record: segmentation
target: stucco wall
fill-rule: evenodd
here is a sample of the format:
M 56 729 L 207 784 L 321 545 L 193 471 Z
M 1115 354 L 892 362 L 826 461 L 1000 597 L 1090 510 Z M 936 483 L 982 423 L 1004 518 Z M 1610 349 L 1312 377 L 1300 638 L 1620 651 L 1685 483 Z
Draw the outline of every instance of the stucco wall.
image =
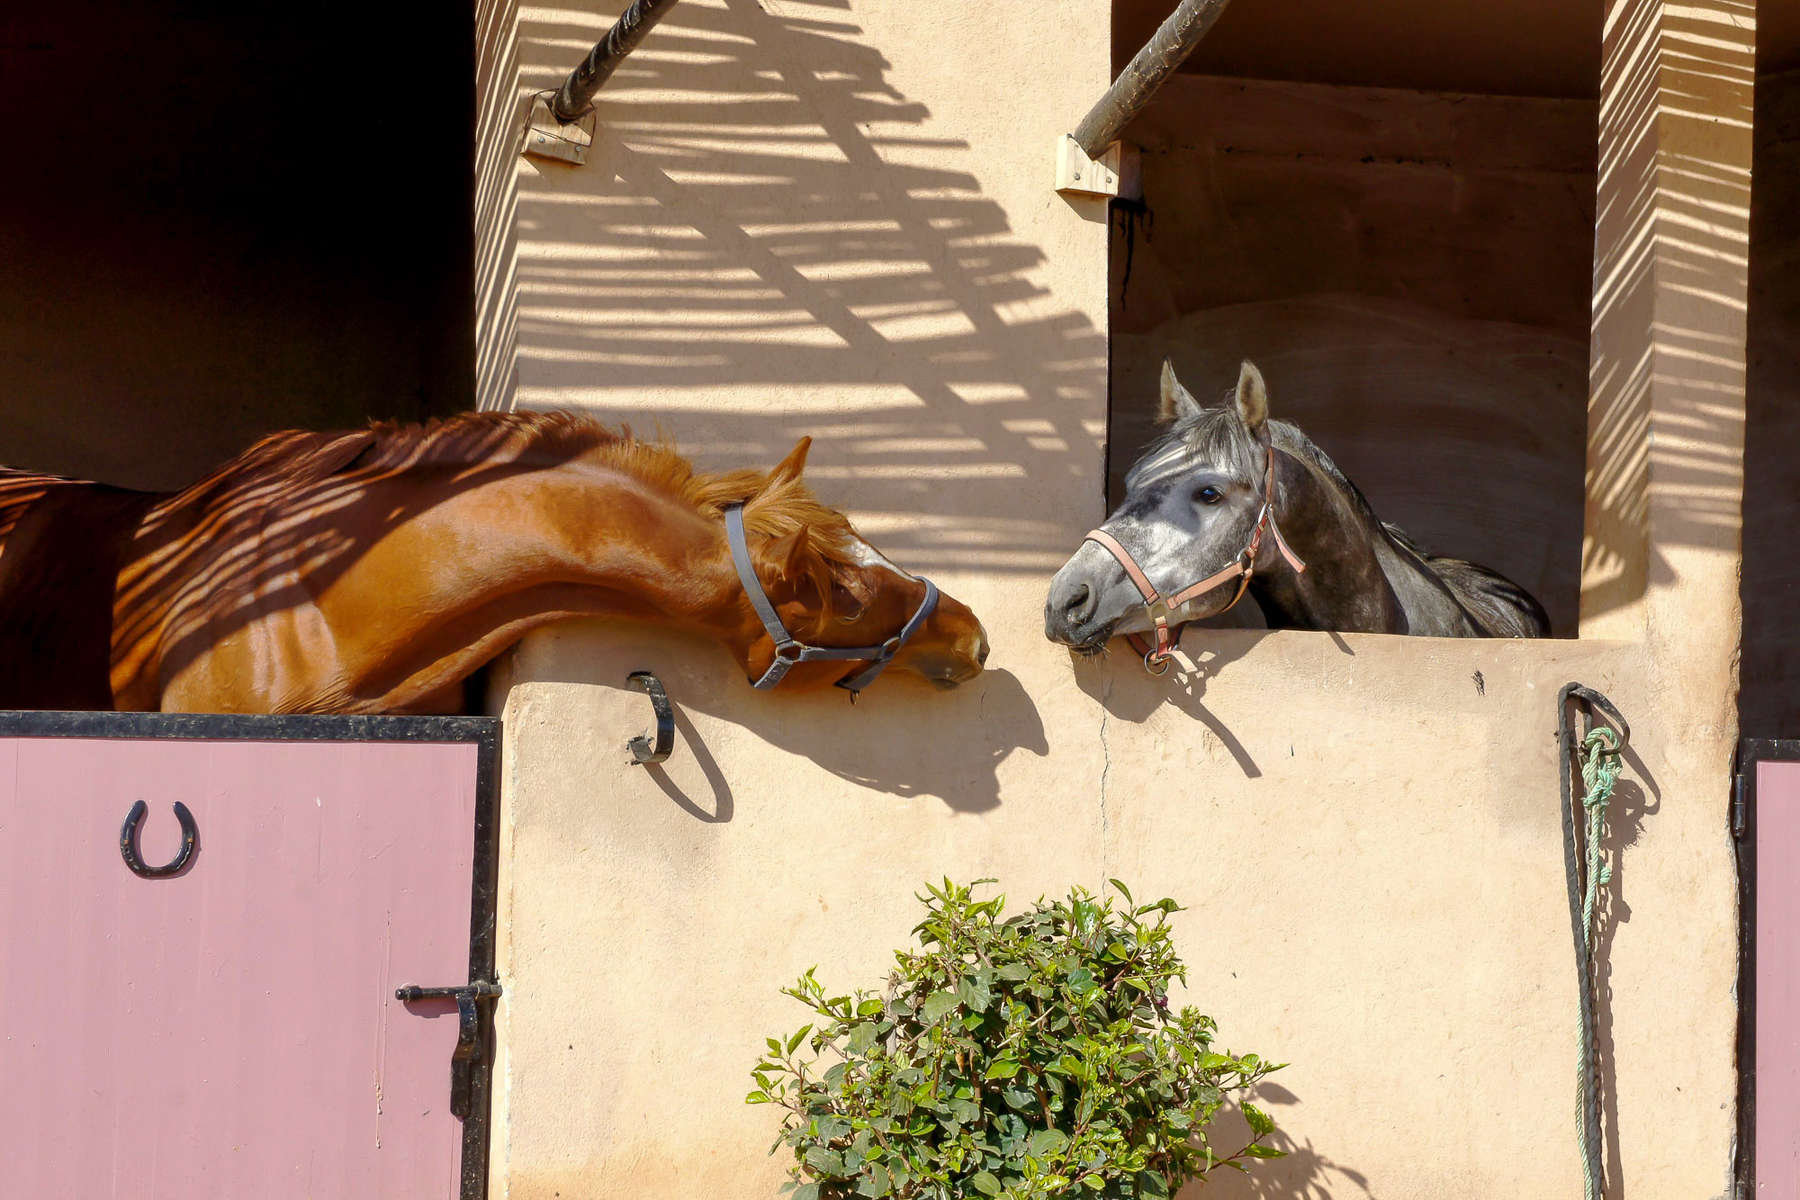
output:
M 1127 656 L 1077 665 L 1040 635 L 1044 583 L 1102 511 L 1107 261 L 1103 212 L 1049 191 L 1050 147 L 1106 80 L 1105 4 L 1033 5 L 1017 22 L 946 0 L 691 0 L 676 9 L 602 97 L 597 153 L 585 169 L 520 166 L 517 188 L 517 391 L 498 402 L 569 406 L 666 430 L 705 464 L 772 463 L 800 433 L 817 436 L 809 475 L 879 543 L 977 608 L 994 643 L 988 674 L 952 695 L 885 678 L 862 701 L 755 694 L 719 650 L 626 624 L 574 626 L 529 640 L 500 679 L 507 720 L 496 1196 L 774 1196 L 783 1164 L 765 1156 L 775 1115 L 740 1104 L 755 1047 L 802 1016 L 776 989 L 811 964 L 843 984 L 873 983 L 912 923 L 921 879 L 997 875 L 1016 900 L 1113 875 L 1191 906 L 1178 925 L 1195 1001 L 1219 1018 L 1225 1042 L 1292 1062 L 1265 1096 L 1296 1153 L 1208 1195 L 1440 1197 L 1574 1194 L 1575 988 L 1556 810 L 1553 695 L 1571 677 L 1607 690 L 1634 721 L 1633 758 L 1616 814 L 1602 1040 L 1611 1178 L 1633 1197 L 1719 1196 L 1726 1188 L 1733 1116 L 1734 889 L 1724 811 L 1732 719 L 1748 126 L 1748 35 L 1742 27 L 1645 2 L 1619 5 L 1609 23 L 1608 71 L 1630 102 L 1604 106 L 1588 534 L 1582 641 L 1501 644 L 1238 631 L 1189 635 L 1204 672 L 1184 682 L 1147 680 Z M 548 88 L 613 15 L 518 9 L 521 86 Z M 659 672 L 679 709 L 680 745 L 666 770 L 626 767 L 623 743 L 648 717 L 623 675 L 641 667 Z M 1706 237 L 1688 235 L 1693 205 L 1709 212 Z

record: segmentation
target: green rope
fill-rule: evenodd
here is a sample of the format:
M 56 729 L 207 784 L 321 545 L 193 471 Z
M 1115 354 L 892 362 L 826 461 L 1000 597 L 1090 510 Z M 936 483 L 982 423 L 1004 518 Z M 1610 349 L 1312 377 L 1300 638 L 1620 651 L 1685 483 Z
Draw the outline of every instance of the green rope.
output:
M 1582 936 L 1584 971 L 1588 1006 L 1597 1003 L 1598 978 L 1594 957 L 1597 934 L 1595 918 L 1599 889 L 1611 882 L 1612 868 L 1603 861 L 1603 843 L 1608 806 L 1622 765 L 1620 740 L 1611 729 L 1601 725 L 1591 730 L 1580 744 L 1581 772 L 1585 793 L 1581 802 L 1586 813 L 1585 840 L 1585 886 L 1582 911 Z M 1585 1110 L 1587 1096 L 1597 1083 L 1597 1063 L 1591 1021 L 1583 1021 L 1580 1036 L 1580 1062 L 1577 1088 Z M 1588 1145 L 1589 1130 L 1584 1114 L 1578 1125 L 1583 1161 L 1597 1161 L 1597 1148 Z M 1584 1176 L 1586 1200 L 1600 1200 L 1601 1183 L 1591 1171 Z

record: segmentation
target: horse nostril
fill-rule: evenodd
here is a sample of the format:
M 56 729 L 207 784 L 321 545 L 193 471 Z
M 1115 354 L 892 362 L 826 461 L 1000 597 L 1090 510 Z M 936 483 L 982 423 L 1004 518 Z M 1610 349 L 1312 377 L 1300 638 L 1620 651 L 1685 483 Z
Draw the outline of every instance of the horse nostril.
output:
M 1065 615 L 1070 621 L 1078 622 L 1090 615 L 1093 607 L 1091 590 L 1087 584 L 1079 583 L 1069 592 L 1064 604 Z
M 977 656 L 977 662 L 984 667 L 988 658 L 990 647 L 985 637 L 983 637 L 979 645 Z

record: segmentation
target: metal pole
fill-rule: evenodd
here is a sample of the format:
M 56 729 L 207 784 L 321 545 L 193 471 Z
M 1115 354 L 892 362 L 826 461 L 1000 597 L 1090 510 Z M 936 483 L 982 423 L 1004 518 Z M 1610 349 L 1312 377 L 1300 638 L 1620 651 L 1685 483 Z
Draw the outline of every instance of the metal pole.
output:
M 1072 136 L 1090 158 L 1097 159 L 1146 105 L 1165 80 L 1189 56 L 1226 7 L 1229 0 L 1183 0 L 1078 125 Z
M 562 84 L 550 102 L 551 111 L 558 121 L 565 123 L 575 121 L 590 109 L 592 98 L 623 60 L 674 5 L 678 0 L 635 0 L 631 5 Z

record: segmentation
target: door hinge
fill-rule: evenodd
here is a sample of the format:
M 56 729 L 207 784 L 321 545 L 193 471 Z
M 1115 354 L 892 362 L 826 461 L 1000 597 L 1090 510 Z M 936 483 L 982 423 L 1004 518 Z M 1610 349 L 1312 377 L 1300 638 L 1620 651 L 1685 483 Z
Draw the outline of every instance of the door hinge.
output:
M 485 1007 L 502 994 L 502 988 L 497 982 L 477 980 L 452 987 L 423 987 L 408 984 L 395 990 L 396 999 L 406 1003 L 435 999 L 455 1000 L 458 1012 L 458 1039 L 452 1055 L 450 1108 L 454 1116 L 466 1119 L 471 1112 L 476 1068 L 485 1061 L 486 1043 L 484 1028 Z
M 1733 775 L 1733 793 L 1731 813 L 1731 826 L 1734 839 L 1741 841 L 1746 837 L 1748 820 L 1746 793 L 1746 775 L 1740 772 Z

